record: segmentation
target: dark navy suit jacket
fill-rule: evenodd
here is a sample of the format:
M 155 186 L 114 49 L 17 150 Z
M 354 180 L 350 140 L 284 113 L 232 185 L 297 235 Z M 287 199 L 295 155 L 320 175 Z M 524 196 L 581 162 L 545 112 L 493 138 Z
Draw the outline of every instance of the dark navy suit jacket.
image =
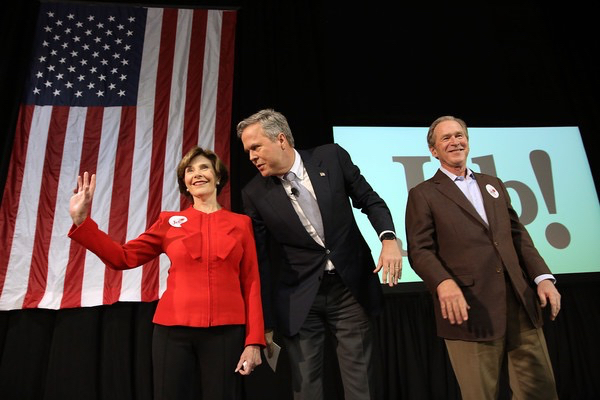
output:
M 386 204 L 366 181 L 346 151 L 337 144 L 330 144 L 299 152 L 314 189 L 324 225 L 325 246 L 321 246 L 312 239 L 303 226 L 279 178 L 258 175 L 251 180 L 242 191 L 245 213 L 252 218 L 258 253 L 266 328 L 277 327 L 284 334 L 290 336 L 296 334 L 302 325 L 314 300 L 323 276 L 326 262 L 330 258 L 344 283 L 369 315 L 376 315 L 381 311 L 383 303 L 382 287 L 377 274 L 372 273 L 375 267 L 371 251 L 359 230 L 353 215 L 352 206 L 362 210 L 368 217 L 375 230 L 374 235 L 386 230 L 394 230 L 391 214 Z M 273 260 L 272 254 L 280 254 L 279 260 Z

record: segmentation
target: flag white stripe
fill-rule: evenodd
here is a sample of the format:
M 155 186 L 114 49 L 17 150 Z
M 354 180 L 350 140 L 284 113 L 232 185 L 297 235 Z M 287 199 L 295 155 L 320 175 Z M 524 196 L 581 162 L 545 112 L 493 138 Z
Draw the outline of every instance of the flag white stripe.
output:
M 132 240 L 146 230 L 147 225 L 148 188 L 150 177 L 150 170 L 152 150 L 156 81 L 158 67 L 159 51 L 163 14 L 162 9 L 150 8 L 148 11 L 140 75 L 140 84 L 138 90 L 138 103 L 136 119 L 135 138 L 131 181 L 129 209 L 129 216 L 126 240 Z M 137 268 L 123 273 L 122 289 L 120 297 L 120 301 L 139 301 L 141 297 L 141 282 L 143 274 L 143 268 Z
M 175 45 L 175 50 L 170 95 L 169 120 L 164 163 L 163 187 L 162 210 L 178 210 L 180 201 L 175 171 L 182 154 L 183 131 L 184 121 L 186 104 L 188 65 L 190 54 L 190 45 L 192 28 L 193 10 L 179 10 L 178 15 Z
M 203 71 L 203 78 L 201 102 L 200 114 L 201 122 L 199 129 L 199 146 L 207 148 L 214 149 L 214 138 L 216 122 L 216 107 L 218 87 L 221 40 L 221 34 L 223 19 L 221 12 L 210 10 L 208 13 Z
M 119 128 L 121 116 L 121 107 L 106 107 L 103 112 L 100 144 L 98 152 L 98 161 L 96 169 L 96 190 L 95 190 L 91 216 L 93 220 L 97 222 L 101 231 L 108 232 L 113 189 L 114 171 L 119 135 Z M 103 303 L 105 265 L 98 257 L 89 251 L 86 251 L 85 264 L 82 287 L 82 306 L 89 306 Z
M 159 298 L 163 296 L 162 295 L 167 287 L 167 279 L 171 261 L 165 253 L 160 255 L 159 260 Z

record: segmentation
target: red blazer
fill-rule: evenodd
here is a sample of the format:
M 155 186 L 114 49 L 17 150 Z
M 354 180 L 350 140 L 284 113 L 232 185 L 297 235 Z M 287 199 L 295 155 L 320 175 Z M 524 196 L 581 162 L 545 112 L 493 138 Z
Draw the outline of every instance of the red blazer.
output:
M 533 241 L 512 207 L 508 193 L 503 183 L 493 176 L 475 173 L 477 183 L 481 191 L 489 225 L 484 222 L 470 202 L 450 178 L 438 170 L 435 176 L 410 190 L 406 212 L 406 227 L 409 260 L 412 268 L 423 280 L 433 295 L 438 335 L 444 338 L 475 341 L 494 340 L 504 336 L 506 328 L 506 290 L 505 275 L 510 281 L 517 297 L 536 327 L 542 326 L 542 317 L 534 280 L 539 275 L 552 273 L 534 246 Z M 436 290 L 439 283 L 448 278 L 454 279 L 462 290 L 470 307 L 468 321 L 460 325 L 452 325 L 442 317 Z
M 144 233 L 123 245 L 114 241 L 105 233 L 99 230 L 97 224 L 88 217 L 81 225 L 72 227 L 68 236 L 97 255 L 111 268 L 120 270 L 138 267 L 166 252 L 171 262 L 166 289 L 158 303 L 153 322 L 161 325 L 174 326 L 207 327 L 223 325 L 246 324 L 246 344 L 265 345 L 260 283 L 255 243 L 250 219 L 246 216 L 223 209 L 208 215 L 191 207 L 183 211 L 175 212 L 162 212 L 156 222 Z

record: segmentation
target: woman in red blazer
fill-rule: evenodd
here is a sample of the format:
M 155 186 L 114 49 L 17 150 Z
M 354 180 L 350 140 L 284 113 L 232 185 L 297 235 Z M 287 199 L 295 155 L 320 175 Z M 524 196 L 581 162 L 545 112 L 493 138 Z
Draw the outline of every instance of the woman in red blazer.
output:
M 225 210 L 217 203 L 217 195 L 227 182 L 228 171 L 214 152 L 194 146 L 183 158 L 177 169 L 179 191 L 194 203 L 184 211 L 163 211 L 153 225 L 138 237 L 124 244 L 113 241 L 88 215 L 95 188 L 95 175 L 84 174 L 78 178 L 78 187 L 70 202 L 70 213 L 74 224 L 68 236 L 82 245 L 102 259 L 109 267 L 120 270 L 138 267 L 166 252 L 171 262 L 166 289 L 158 303 L 154 317 L 153 349 L 154 399 L 241 399 L 241 375 L 248 375 L 261 363 L 260 348 L 264 346 L 264 328 L 256 250 L 250 217 Z

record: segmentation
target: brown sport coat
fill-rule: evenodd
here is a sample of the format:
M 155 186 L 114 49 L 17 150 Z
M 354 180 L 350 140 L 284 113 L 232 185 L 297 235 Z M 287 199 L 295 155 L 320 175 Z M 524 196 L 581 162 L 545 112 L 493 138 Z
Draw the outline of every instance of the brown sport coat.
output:
M 438 337 L 474 341 L 494 340 L 504 336 L 506 328 L 506 290 L 505 273 L 535 327 L 542 326 L 541 311 L 537 297 L 534 280 L 539 275 L 552 273 L 536 249 L 531 238 L 512 207 L 508 193 L 503 183 L 496 177 L 475 173 L 477 183 L 481 191 L 489 226 L 484 222 L 470 202 L 452 180 L 440 170 L 433 177 L 410 190 L 406 212 L 406 229 L 409 261 L 411 266 L 422 279 L 433 295 Z M 449 278 L 454 279 L 461 288 L 470 307 L 468 321 L 460 325 L 452 325 L 442 318 L 436 289 L 440 282 Z

